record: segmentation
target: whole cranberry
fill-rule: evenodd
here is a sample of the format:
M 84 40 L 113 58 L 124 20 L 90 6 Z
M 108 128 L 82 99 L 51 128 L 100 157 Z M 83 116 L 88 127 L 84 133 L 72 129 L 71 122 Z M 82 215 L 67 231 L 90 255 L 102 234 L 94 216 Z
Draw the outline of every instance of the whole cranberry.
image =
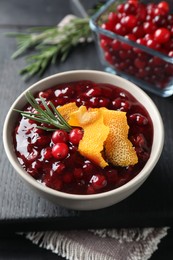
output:
M 162 43 L 160 44 L 165 43 L 168 41 L 169 41 L 170 37 L 170 31 L 168 29 L 164 28 L 161 28 L 157 29 L 154 33 L 154 38 L 157 43 Z
M 83 130 L 78 128 L 75 128 L 71 130 L 69 134 L 69 140 L 72 144 L 77 145 L 78 145 L 83 136 Z
M 66 143 L 57 143 L 53 146 L 52 151 L 52 153 L 53 157 L 59 160 L 61 160 L 67 157 L 69 150 L 69 149 Z
M 162 14 L 167 14 L 168 13 L 170 8 L 169 5 L 167 1 L 163 1 L 159 3 L 158 4 L 158 8 L 161 12 L 162 10 Z
M 96 190 L 97 190 L 101 189 L 107 185 L 107 181 L 105 177 L 103 175 L 99 174 L 94 174 L 96 175 L 93 175 L 90 181 L 91 184 L 95 191 Z
M 58 130 L 55 131 L 52 136 L 52 140 L 54 144 L 61 142 L 64 143 L 68 142 L 68 133 L 66 131 L 58 129 Z

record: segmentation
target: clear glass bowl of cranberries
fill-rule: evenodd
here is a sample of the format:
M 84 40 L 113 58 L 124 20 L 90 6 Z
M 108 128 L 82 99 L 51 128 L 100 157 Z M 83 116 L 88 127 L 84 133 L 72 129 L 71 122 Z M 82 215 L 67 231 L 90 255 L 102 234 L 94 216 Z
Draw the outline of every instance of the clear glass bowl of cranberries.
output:
M 101 71 L 81 70 L 58 73 L 42 80 L 31 86 L 18 97 L 11 107 L 6 117 L 3 130 L 3 140 L 6 153 L 8 158 L 15 170 L 29 186 L 42 196 L 62 206 L 73 209 L 80 210 L 92 210 L 107 207 L 117 203 L 126 198 L 139 188 L 149 175 L 159 159 L 163 147 L 164 139 L 164 132 L 162 120 L 157 108 L 153 102 L 143 90 L 127 80 L 115 75 Z M 139 161 L 134 165 L 120 166 L 116 166 L 110 163 L 105 167 L 102 167 L 94 161 L 94 154 L 90 153 L 89 156 L 85 156 L 79 152 L 79 144 L 85 134 L 86 127 L 83 134 L 80 127 L 75 127 L 67 131 L 58 128 L 51 131 L 52 125 L 47 125 L 50 131 L 38 127 L 45 126 L 45 123 L 40 123 L 20 115 L 19 110 L 31 113 L 34 111 L 33 107 L 26 101 L 26 92 L 31 91 L 38 104 L 39 108 L 44 106 L 40 99 L 45 101 L 47 106 L 51 108 L 50 100 L 58 110 L 73 102 L 77 108 L 85 107 L 94 111 L 117 111 L 120 115 L 125 114 L 129 127 L 128 138 L 132 144 Z M 103 129 L 99 122 L 90 142 L 91 148 L 102 134 Z M 105 112 L 105 120 L 110 116 Z M 124 127 L 120 130 L 124 131 Z
M 90 19 L 90 26 L 94 33 L 96 42 L 98 49 L 100 60 L 106 71 L 125 77 L 144 89 L 163 97 L 167 97 L 173 94 L 173 3 L 171 0 L 165 1 L 127 0 L 123 1 L 115 0 L 110 0 Z

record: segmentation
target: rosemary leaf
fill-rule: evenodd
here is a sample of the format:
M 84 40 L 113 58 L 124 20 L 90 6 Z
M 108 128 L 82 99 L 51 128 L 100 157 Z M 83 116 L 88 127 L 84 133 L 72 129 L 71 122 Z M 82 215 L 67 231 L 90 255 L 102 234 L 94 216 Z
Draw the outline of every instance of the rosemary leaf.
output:
M 40 100 L 45 109 L 42 109 L 32 94 L 28 91 L 25 95 L 26 98 L 28 102 L 37 112 L 37 113 L 25 111 L 23 111 L 15 109 L 13 109 L 21 114 L 21 116 L 22 116 L 40 123 L 47 124 L 48 126 L 49 127 L 43 126 L 36 126 L 39 128 L 43 129 L 47 131 L 54 131 L 57 129 L 62 129 L 68 132 L 73 128 L 66 122 L 66 121 L 58 111 L 55 107 L 51 101 L 50 104 L 52 111 L 51 110 L 48 106 L 44 99 L 45 98 L 40 97 Z M 55 128 L 50 128 L 51 125 L 56 127 Z

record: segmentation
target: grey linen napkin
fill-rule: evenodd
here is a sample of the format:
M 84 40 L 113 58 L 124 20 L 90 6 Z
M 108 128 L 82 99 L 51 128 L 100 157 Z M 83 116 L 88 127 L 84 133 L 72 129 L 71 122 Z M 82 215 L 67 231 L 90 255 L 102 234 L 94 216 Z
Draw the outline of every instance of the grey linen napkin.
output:
M 89 230 L 81 230 L 59 231 L 33 232 L 24 233 L 27 239 L 31 240 L 35 244 L 41 247 L 52 251 L 52 252 L 69 260 L 146 260 L 150 258 L 153 253 L 158 247 L 158 245 L 162 238 L 167 235 L 167 226 L 162 228 L 145 228 L 141 229 L 137 228 L 133 229 L 111 229 Z

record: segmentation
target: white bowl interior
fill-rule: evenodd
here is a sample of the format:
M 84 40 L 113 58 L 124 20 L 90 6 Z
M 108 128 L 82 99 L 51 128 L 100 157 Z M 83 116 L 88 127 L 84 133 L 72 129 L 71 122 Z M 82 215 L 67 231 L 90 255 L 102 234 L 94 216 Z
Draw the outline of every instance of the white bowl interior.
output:
M 14 168 L 25 181 L 35 190 L 50 199 L 64 206 L 69 208 L 86 210 L 91 209 L 95 209 L 109 206 L 120 201 L 128 196 L 136 190 L 146 179 L 158 161 L 163 148 L 164 138 L 164 130 L 162 120 L 159 111 L 153 102 L 145 92 L 132 83 L 122 78 L 105 72 L 91 70 L 81 70 L 75 71 L 65 72 L 53 75 L 38 82 L 31 86 L 18 97 L 11 107 L 6 117 L 3 130 L 3 137 L 4 147 L 8 158 Z M 33 94 L 37 92 L 62 83 L 73 81 L 77 81 L 79 80 L 89 80 L 102 83 L 108 83 L 123 88 L 133 95 L 137 100 L 145 106 L 154 124 L 154 135 L 151 155 L 144 168 L 136 177 L 126 184 L 114 190 L 103 193 L 91 195 L 78 195 L 68 194 L 51 189 L 39 183 L 28 174 L 20 165 L 14 151 L 12 133 L 15 126 L 18 115 L 13 109 L 22 109 L 26 103 L 25 94 L 29 89 Z M 84 201 L 86 204 L 80 203 Z

